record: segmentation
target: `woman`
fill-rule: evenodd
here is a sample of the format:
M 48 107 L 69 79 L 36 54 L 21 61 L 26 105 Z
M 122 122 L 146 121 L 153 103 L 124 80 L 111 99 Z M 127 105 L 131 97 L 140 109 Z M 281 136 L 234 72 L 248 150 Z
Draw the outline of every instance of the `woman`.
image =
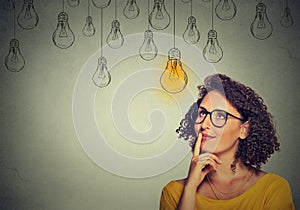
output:
M 187 178 L 182 180 L 172 181 L 165 186 L 162 192 L 160 203 L 160 209 L 176 209 L 183 210 L 194 209 L 208 209 L 212 210 L 219 209 L 253 209 L 257 210 L 268 209 L 294 209 L 291 191 L 288 182 L 280 176 L 260 170 L 261 167 L 274 152 L 279 150 L 279 145 L 271 115 L 263 101 L 252 89 L 221 74 L 206 77 L 204 85 L 198 87 L 199 91 L 199 99 L 191 107 L 177 130 L 180 138 L 190 141 L 193 150 L 193 154 Z

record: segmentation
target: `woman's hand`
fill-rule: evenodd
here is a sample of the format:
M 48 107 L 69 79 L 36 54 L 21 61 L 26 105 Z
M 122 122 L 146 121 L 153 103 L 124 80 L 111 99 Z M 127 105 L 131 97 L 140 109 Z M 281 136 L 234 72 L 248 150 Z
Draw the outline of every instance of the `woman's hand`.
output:
M 194 210 L 196 207 L 196 196 L 197 190 L 199 186 L 202 182 L 207 174 L 211 171 L 217 169 L 217 165 L 221 163 L 220 159 L 216 156 L 214 154 L 208 153 L 202 153 L 201 155 L 201 148 L 202 134 L 200 133 L 199 132 L 198 136 L 194 149 L 193 156 L 190 165 L 188 177 L 182 193 L 181 196 L 179 203 L 177 207 L 177 210 Z
M 217 165 L 221 163 L 220 159 L 215 155 L 210 153 L 201 153 L 201 147 L 202 135 L 203 134 L 199 133 L 194 149 L 193 156 L 190 165 L 189 172 L 187 180 L 186 185 L 194 188 L 197 189 L 200 184 L 201 184 L 205 177 L 210 171 L 217 170 Z

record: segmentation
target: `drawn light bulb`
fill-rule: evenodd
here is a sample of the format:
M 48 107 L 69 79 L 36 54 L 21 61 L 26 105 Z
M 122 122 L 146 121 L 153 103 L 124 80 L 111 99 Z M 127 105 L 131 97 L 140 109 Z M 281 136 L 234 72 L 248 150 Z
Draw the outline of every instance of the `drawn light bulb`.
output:
M 127 0 L 127 3 L 123 10 L 123 13 L 125 17 L 129 19 L 133 19 L 137 17 L 139 15 L 140 11 L 140 10 L 136 2 L 136 0 Z
M 124 37 L 121 32 L 120 29 L 120 22 L 117 20 L 113 20 L 112 25 L 111 31 L 110 32 L 106 40 L 106 41 L 109 46 L 110 47 L 114 49 L 120 48 L 123 45 L 124 41 Z
M 88 37 L 90 37 L 94 35 L 96 31 L 94 25 L 93 26 L 93 21 L 91 16 L 87 16 L 86 18 L 86 22 L 82 30 L 83 34 Z
M 10 49 L 8 54 L 5 59 L 5 65 L 8 70 L 13 72 L 17 72 L 21 71 L 24 67 L 25 66 L 25 62 L 24 58 L 21 53 L 19 46 L 19 41 L 16 39 L 12 39 L 10 42 Z
M 111 1 L 112 0 L 92 0 L 93 5 L 96 7 L 101 9 L 105 8 L 110 5 Z
M 93 81 L 95 85 L 102 88 L 108 86 L 111 81 L 111 75 L 107 69 L 107 61 L 105 57 L 99 57 L 98 62 L 97 68 L 92 78 Z
M 284 14 L 281 19 L 280 22 L 283 27 L 289 27 L 293 25 L 293 19 L 291 15 L 291 11 L 289 7 L 286 7 L 284 10 Z
M 256 13 L 254 21 L 251 24 L 250 29 L 253 36 L 258 39 L 263 40 L 268 38 L 272 33 L 273 29 L 272 25 L 268 19 L 266 11 L 266 5 L 262 3 L 258 3 L 256 6 Z
M 190 16 L 188 19 L 188 24 L 185 31 L 183 35 L 184 40 L 189 44 L 194 44 L 198 42 L 200 38 L 200 33 L 196 26 L 196 18 L 194 16 Z
M 182 64 L 180 60 L 181 58 L 181 54 L 178 48 L 172 48 L 168 53 L 168 60 L 167 65 L 163 73 L 160 78 L 160 83 L 163 89 L 168 92 L 173 94 L 181 92 L 186 86 L 188 82 L 188 78 L 186 73 L 183 69 Z
M 33 1 L 34 0 L 24 0 L 24 2 L 22 8 L 22 9 L 18 15 L 17 20 L 20 27 L 27 30 L 35 28 L 37 26 L 39 19 L 38 15 L 34 8 Z
M 80 4 L 80 0 L 68 0 L 68 5 L 71 7 L 76 7 Z
M 223 51 L 218 42 L 217 36 L 217 32 L 214 30 L 210 30 L 208 33 L 208 40 L 206 45 L 203 50 L 203 55 L 206 61 L 210 62 L 211 63 L 216 63 L 222 59 L 223 55 Z
M 14 9 L 15 7 L 15 5 L 14 0 L 4 0 L 3 5 L 3 9 L 7 11 L 10 11 Z
M 57 27 L 52 36 L 52 39 L 54 43 L 58 48 L 65 49 L 70 47 L 74 43 L 75 37 L 72 31 L 69 26 L 68 17 L 67 13 L 65 12 L 61 12 L 58 16 L 58 22 Z
M 146 30 L 144 34 L 144 40 L 142 45 L 139 50 L 139 55 L 140 53 L 141 58 L 147 61 L 153 60 L 157 55 L 158 51 L 158 50 L 154 42 L 153 37 L 153 32 L 150 30 Z
M 237 9 L 237 8 L 233 0 L 220 0 L 215 9 L 215 10 L 217 17 L 221 19 L 222 20 L 230 20 L 236 15 Z
M 150 14 L 149 17 L 149 22 L 152 28 L 159 30 L 162 30 L 168 27 L 170 23 L 170 17 L 168 13 L 165 8 L 164 0 L 154 0 L 154 4 L 153 9 Z

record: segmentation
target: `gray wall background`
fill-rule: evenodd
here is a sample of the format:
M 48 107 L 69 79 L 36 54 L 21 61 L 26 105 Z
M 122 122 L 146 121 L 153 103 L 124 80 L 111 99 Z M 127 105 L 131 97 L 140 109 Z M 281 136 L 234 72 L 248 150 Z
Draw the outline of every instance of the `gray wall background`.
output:
M 83 66 L 93 53 L 99 49 L 99 10 L 91 6 L 91 14 L 98 32 L 93 38 L 87 38 L 82 35 L 81 30 L 85 22 L 87 1 L 82 0 L 80 5 L 75 8 L 66 7 L 70 20 L 70 24 L 76 37 L 74 45 L 67 50 L 61 50 L 55 47 L 50 38 L 57 25 L 57 15 L 61 10 L 61 1 L 35 1 L 34 4 L 40 18 L 38 25 L 34 30 L 25 31 L 17 27 L 16 36 L 20 41 L 21 49 L 26 61 L 25 69 L 18 73 L 8 72 L 4 65 L 4 61 L 9 49 L 9 42 L 13 35 L 12 13 L 0 9 L 0 61 L 0 92 L 1 96 L 0 111 L 0 209 L 158 209 L 160 193 L 163 186 L 170 180 L 185 177 L 187 173 L 190 155 L 186 156 L 180 163 L 167 172 L 157 176 L 141 179 L 124 178 L 107 172 L 92 162 L 80 146 L 74 128 L 72 114 L 72 98 L 76 80 Z M 242 1 L 235 1 L 238 9 L 236 17 L 230 22 L 221 21 L 215 18 L 215 28 L 218 32 L 220 44 L 224 51 L 224 58 L 214 66 L 217 72 L 224 73 L 254 88 L 265 100 L 274 116 L 281 141 L 281 152 L 273 156 L 263 169 L 281 175 L 289 181 L 292 189 L 296 208 L 300 208 L 300 188 L 298 179 L 299 153 L 298 121 L 300 118 L 298 106 L 299 102 L 300 28 L 300 2 L 295 0 L 289 1 L 295 24 L 290 28 L 283 28 L 279 22 L 282 15 L 285 1 L 281 0 L 264 1 L 268 8 L 268 16 L 274 27 L 273 34 L 269 39 L 262 41 L 254 39 L 250 34 L 249 27 L 254 17 L 257 1 Z M 121 23 L 121 30 L 125 36 L 136 33 L 142 33 L 147 27 L 147 1 L 137 0 L 141 13 L 137 20 L 127 20 L 122 13 L 126 0 L 118 0 L 118 16 Z M 206 43 L 207 32 L 210 28 L 210 3 L 194 0 L 194 14 L 197 19 L 197 26 L 201 33 L 201 39 L 196 45 L 201 51 Z M 190 10 L 189 5 L 176 0 L 176 35 L 180 37 L 185 29 Z M 104 37 L 109 32 L 114 8 L 113 4 L 104 10 Z M 165 0 L 167 9 L 172 17 L 173 1 Z M 124 67 L 128 68 L 140 62 L 133 59 Z M 16 13 L 21 9 L 22 1 L 16 0 Z M 171 24 L 164 32 L 172 34 L 173 29 Z M 121 79 L 119 74 L 112 74 L 116 81 Z M 130 148 L 124 145 L 120 149 L 129 152 Z M 142 110 L 134 113 L 137 117 L 141 115 Z M 108 93 L 104 92 L 103 97 L 111 97 Z M 118 136 L 111 136 L 118 143 Z M 159 146 L 150 148 L 154 152 Z M 151 63 L 143 65 L 150 67 Z M 175 125 L 180 119 L 175 119 Z M 193 86 L 195 94 L 197 89 Z M 143 105 L 143 100 L 138 104 Z M 110 55 L 106 55 L 109 61 Z

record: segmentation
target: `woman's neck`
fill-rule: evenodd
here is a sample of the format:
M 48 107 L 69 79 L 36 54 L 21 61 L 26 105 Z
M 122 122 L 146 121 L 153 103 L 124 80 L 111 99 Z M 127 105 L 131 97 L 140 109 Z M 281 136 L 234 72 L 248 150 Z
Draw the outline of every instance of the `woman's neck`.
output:
M 240 178 L 244 176 L 248 173 L 249 169 L 245 164 L 244 165 L 240 159 L 236 159 L 236 161 L 235 162 L 235 157 L 222 157 L 222 156 L 218 158 L 220 158 L 222 162 L 218 167 L 216 171 L 214 171 L 210 172 L 209 176 L 211 179 L 212 180 L 228 180 L 228 181 L 233 179 Z M 235 169 L 233 170 L 234 169 L 230 166 L 233 164 L 235 164 Z

